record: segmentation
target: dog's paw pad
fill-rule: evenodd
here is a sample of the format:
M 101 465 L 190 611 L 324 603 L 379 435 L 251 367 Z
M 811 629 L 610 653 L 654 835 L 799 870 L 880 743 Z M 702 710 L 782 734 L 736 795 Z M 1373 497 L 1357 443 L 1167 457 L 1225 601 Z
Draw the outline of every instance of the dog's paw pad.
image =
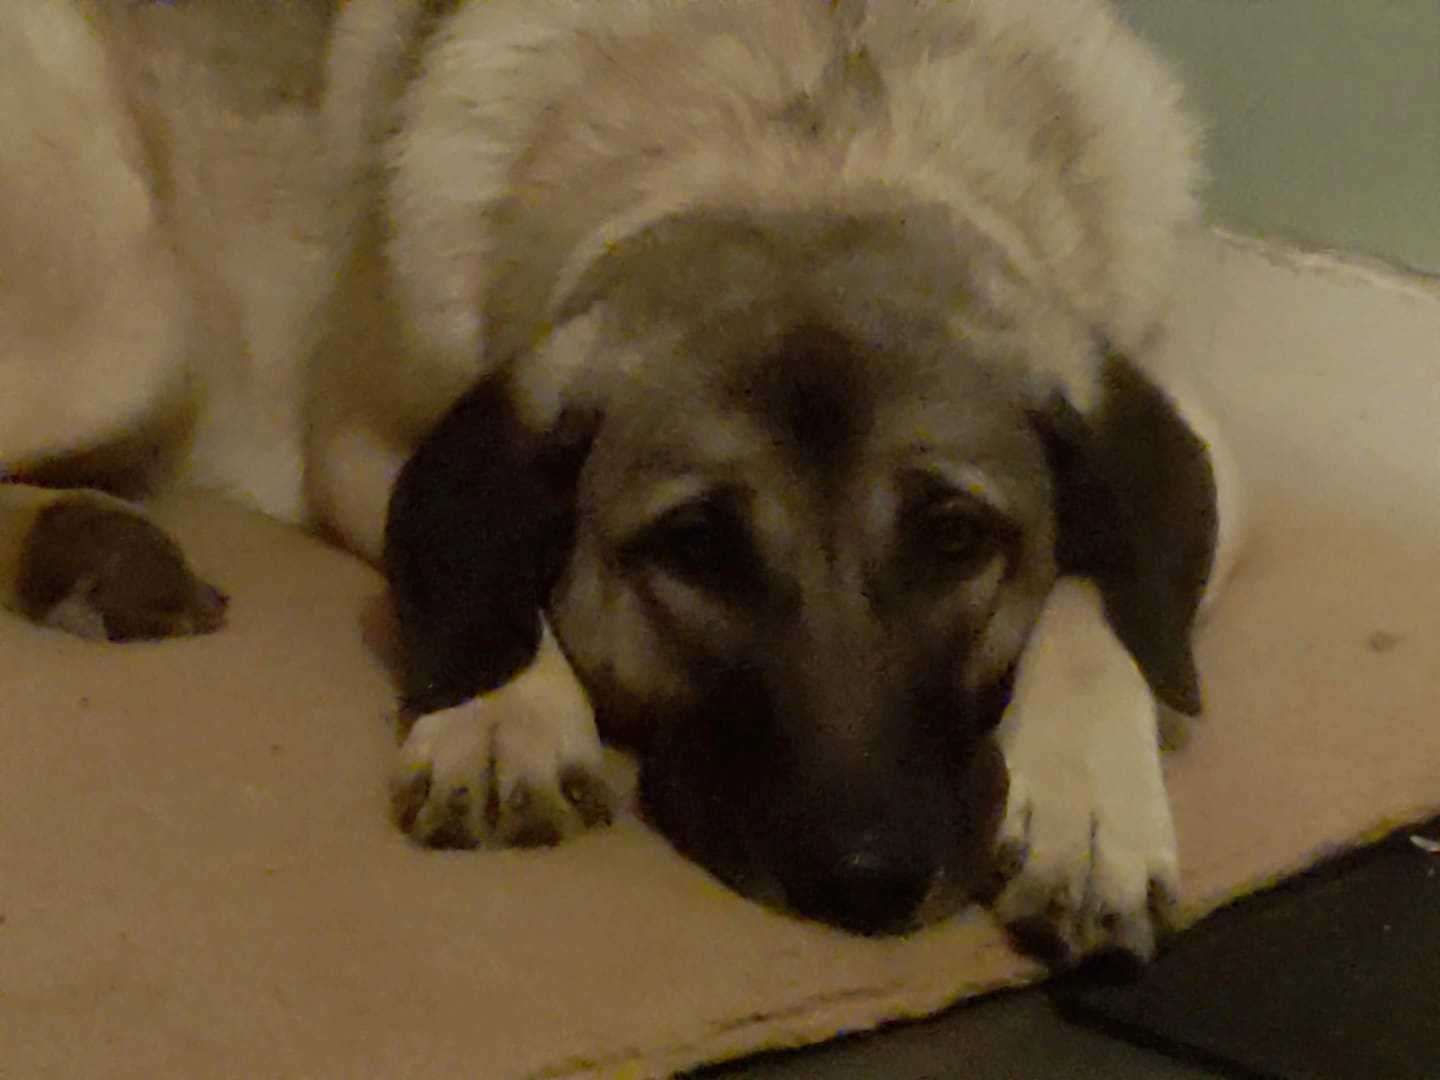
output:
M 1075 948 L 1072 941 L 1067 920 L 1057 919 L 1049 914 L 1019 916 L 1006 924 L 1006 929 L 1016 947 L 1053 968 L 1062 969 L 1073 965 L 1075 958 Z
M 534 789 L 525 781 L 516 785 L 500 807 L 497 819 L 494 823 L 494 837 L 502 846 L 522 848 L 547 847 L 558 845 L 565 837 L 563 823 L 567 814 L 566 807 L 559 805 L 552 792 Z
M 397 824 L 417 842 L 437 848 L 469 848 L 478 845 L 488 832 L 485 820 L 489 795 L 489 741 L 483 728 L 465 722 L 458 708 L 421 717 L 412 728 L 401 749 L 390 783 L 391 809 Z
M 405 741 L 391 781 L 391 806 L 396 823 L 415 840 L 430 847 L 465 848 L 484 846 L 528 848 L 554 846 L 586 830 L 611 823 L 618 799 L 600 772 L 600 747 L 590 715 L 560 715 L 516 706 L 516 699 L 502 693 L 419 718 Z
M 498 811 L 491 823 L 495 839 L 503 846 L 520 847 L 553 846 L 585 830 L 610 824 L 614 817 L 615 796 L 597 769 L 580 763 L 556 768 L 527 769 L 528 776 L 505 786 L 506 796 L 498 802 Z
M 1158 877 L 1151 879 L 1148 886 L 1146 908 L 1150 923 L 1156 928 L 1162 938 L 1177 931 L 1181 926 L 1178 872 L 1171 870 Z
M 26 538 L 15 587 L 21 611 L 35 621 L 88 639 L 115 641 L 162 638 L 212 632 L 223 625 L 229 600 L 223 592 L 193 575 L 178 544 L 145 517 L 118 502 L 87 495 L 64 496 L 40 511 Z
M 397 769 L 391 780 L 390 797 L 392 816 L 401 829 L 407 833 L 412 833 L 415 828 L 420 814 L 428 801 L 432 782 L 431 773 L 427 768 L 408 770 Z
M 478 839 L 471 825 L 472 817 L 471 794 L 468 788 L 461 787 L 451 791 L 445 803 L 438 807 L 439 813 L 432 817 L 426 843 L 430 846 L 448 849 L 464 849 L 476 846 Z
M 1178 885 L 1173 834 L 1167 813 L 1157 812 L 1148 829 L 1117 817 L 1125 808 L 1108 806 L 1103 799 L 1087 813 L 1067 801 L 1033 800 L 1023 795 L 1009 807 L 997 850 L 1023 862 L 993 900 L 994 910 L 1018 947 L 1056 968 L 1067 968 L 1103 955 L 1131 964 L 1152 960 L 1163 936 L 1173 928 Z
M 1118 909 L 1109 908 L 1102 897 L 1088 896 L 1078 906 L 1068 895 L 1064 898 L 1037 902 L 1021 897 L 997 904 L 997 910 L 1017 947 L 1056 968 L 1066 968 L 1099 955 L 1124 956 L 1142 964 L 1154 958 L 1161 942 L 1173 925 L 1167 915 L 1147 905 Z
M 586 827 L 607 826 L 613 822 L 616 805 L 616 795 L 607 781 L 589 768 L 584 766 L 573 766 L 561 776 L 561 790 L 567 800 L 575 809 Z

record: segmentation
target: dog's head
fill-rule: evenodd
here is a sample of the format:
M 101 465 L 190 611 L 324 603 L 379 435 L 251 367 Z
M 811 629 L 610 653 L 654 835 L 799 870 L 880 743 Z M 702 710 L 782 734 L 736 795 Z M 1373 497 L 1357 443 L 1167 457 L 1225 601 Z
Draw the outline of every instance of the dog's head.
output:
M 1100 578 L 1115 622 L 1163 698 L 1194 710 L 1188 632 L 1209 556 L 1204 543 L 1177 550 L 1177 521 L 1205 504 L 1208 473 L 1161 396 L 1044 292 L 1026 285 L 984 239 L 958 232 L 945 213 L 921 211 L 864 215 L 690 213 L 647 228 L 589 263 L 540 327 L 492 310 L 491 327 L 510 326 L 504 374 L 475 389 L 444 419 L 404 472 L 392 504 L 387 556 L 405 631 L 414 705 L 434 709 L 501 683 L 529 658 L 546 610 L 607 731 L 641 748 L 643 793 L 652 818 L 680 848 L 744 891 L 861 932 L 901 929 L 976 887 L 1006 792 L 1004 765 L 990 735 L 1006 705 L 1014 667 L 1057 572 L 1070 569 Z M 1123 447 L 1137 431 L 1180 494 L 1166 495 Z

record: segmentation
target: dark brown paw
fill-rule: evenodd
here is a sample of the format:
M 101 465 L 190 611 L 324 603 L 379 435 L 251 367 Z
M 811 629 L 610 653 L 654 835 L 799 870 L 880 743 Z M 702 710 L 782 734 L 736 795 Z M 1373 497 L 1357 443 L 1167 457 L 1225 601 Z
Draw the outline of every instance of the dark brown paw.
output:
M 33 620 L 90 639 L 116 641 L 152 639 L 212 632 L 223 625 L 228 599 L 220 590 L 193 575 L 179 546 L 155 525 L 122 504 L 87 495 L 60 498 L 39 513 L 24 544 L 16 590 L 22 612 Z

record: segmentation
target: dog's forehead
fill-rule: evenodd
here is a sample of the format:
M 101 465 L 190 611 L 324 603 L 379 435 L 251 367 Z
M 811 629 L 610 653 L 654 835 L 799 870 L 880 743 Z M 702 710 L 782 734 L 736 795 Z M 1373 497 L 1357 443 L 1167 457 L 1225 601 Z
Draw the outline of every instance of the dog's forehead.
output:
M 1019 384 L 967 356 L 962 347 L 944 342 L 884 344 L 823 321 L 799 319 L 785 325 L 757 316 L 721 331 L 701 333 L 647 366 L 607 422 L 627 487 L 685 495 L 716 487 L 745 490 L 785 486 L 859 494 L 892 486 L 897 473 L 922 471 L 1005 509 L 1041 459 L 1026 423 Z
M 725 366 L 715 388 L 724 412 L 737 412 L 762 428 L 768 443 L 782 449 L 787 456 L 809 465 L 831 467 L 848 460 L 873 428 L 878 379 L 873 360 L 842 334 L 820 324 L 803 324 L 792 329 L 770 347 L 734 358 Z
M 1019 430 L 1024 413 L 1019 384 L 1002 370 L 974 359 L 959 342 L 915 334 L 880 339 L 823 322 L 800 322 L 767 347 L 733 356 L 723 365 L 710 399 L 717 412 L 757 429 L 765 445 L 780 450 L 796 464 L 818 466 L 830 472 L 864 462 L 890 464 L 926 456 L 960 459 L 1005 454 Z

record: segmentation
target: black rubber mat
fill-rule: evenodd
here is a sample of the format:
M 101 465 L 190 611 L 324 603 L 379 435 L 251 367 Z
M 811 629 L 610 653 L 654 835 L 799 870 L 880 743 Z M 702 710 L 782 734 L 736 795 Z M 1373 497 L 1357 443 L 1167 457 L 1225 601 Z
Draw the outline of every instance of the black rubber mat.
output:
M 1189 931 L 1135 981 L 1123 985 L 1082 978 L 1057 985 L 1054 995 L 1068 1018 L 1171 1054 L 1220 1067 L 1235 1076 L 1281 1077 L 1290 1080 L 1440 1080 L 1440 853 L 1425 849 L 1440 837 L 1440 818 L 1426 824 L 1400 830 L 1381 843 L 1336 860 L 1277 889 L 1220 912 Z

